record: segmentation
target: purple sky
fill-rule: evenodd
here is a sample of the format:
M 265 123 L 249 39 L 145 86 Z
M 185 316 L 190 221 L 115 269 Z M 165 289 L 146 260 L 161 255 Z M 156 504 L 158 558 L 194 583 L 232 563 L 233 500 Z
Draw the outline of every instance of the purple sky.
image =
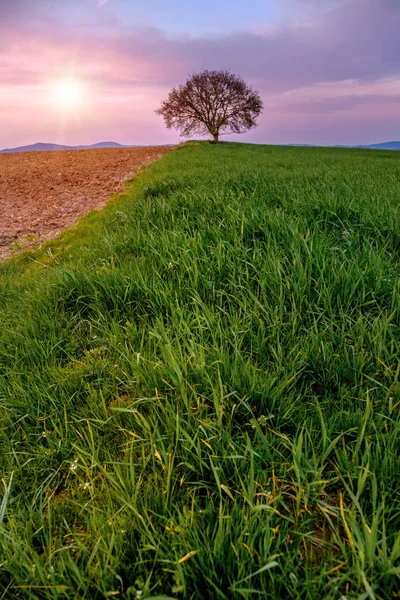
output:
M 166 130 L 162 121 L 153 111 L 172 87 L 184 81 L 188 75 L 202 69 L 227 69 L 242 76 L 261 93 L 266 107 L 257 128 L 240 137 L 227 137 L 252 142 L 279 143 L 360 144 L 400 139 L 400 0 L 203 0 L 197 3 L 184 0 L 0 0 L 0 148 L 42 141 L 74 144 L 108 140 L 137 144 L 172 143 L 180 139 L 175 132 Z M 79 82 L 82 97 L 75 106 L 60 103 L 56 93 L 59 82 L 66 80 Z

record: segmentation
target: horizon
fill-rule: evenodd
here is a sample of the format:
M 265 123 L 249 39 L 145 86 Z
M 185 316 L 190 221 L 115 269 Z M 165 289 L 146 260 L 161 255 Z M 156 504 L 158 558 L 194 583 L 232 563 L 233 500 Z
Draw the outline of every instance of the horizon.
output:
M 177 143 L 182 140 L 176 132 L 166 129 L 162 120 L 154 111 L 172 88 L 184 82 L 189 74 L 205 69 L 226 69 L 241 76 L 260 93 L 265 105 L 258 127 L 244 135 L 224 136 L 224 140 L 277 145 L 373 145 L 400 139 L 400 6 L 396 0 L 332 0 L 322 8 L 316 0 L 253 0 L 251 12 L 244 0 L 204 0 L 201 6 L 188 6 L 181 0 L 150 0 L 133 5 L 129 0 L 70 0 L 56 5 L 52 0 L 4 0 L 0 6 L 0 149 L 7 149 L 39 143 L 69 145 L 92 145 L 95 139 L 114 140 L 123 145 L 157 145 Z
M 66 144 L 60 144 L 52 142 L 45 142 L 39 141 L 30 143 L 20 146 L 0 148 L 0 153 L 11 153 L 11 151 L 18 151 L 22 149 L 38 146 L 56 146 L 55 150 L 82 149 L 95 149 L 101 145 L 108 144 L 113 144 L 122 148 L 131 148 L 151 146 L 171 146 L 190 141 L 190 137 L 188 140 L 184 140 L 175 144 L 168 143 L 162 144 L 157 143 L 151 144 L 135 144 L 131 143 L 123 144 L 114 140 L 106 140 L 92 143 Z M 350 145 L 336 144 L 337 145 L 325 144 L 293 143 L 278 143 L 274 144 L 269 142 L 249 142 L 238 139 L 229 141 L 221 140 L 222 143 L 241 143 L 259 145 L 265 145 L 291 147 L 312 147 L 354 149 L 375 149 L 372 147 L 394 144 L 398 144 L 399 148 L 393 150 L 400 150 L 400 144 L 400 140 L 390 140 L 374 142 L 367 144 Z M 205 138 L 192 138 L 192 140 L 207 141 Z M 52 151 L 45 149 L 41 151 Z M 237 138 L 241 137 L 238 134 Z

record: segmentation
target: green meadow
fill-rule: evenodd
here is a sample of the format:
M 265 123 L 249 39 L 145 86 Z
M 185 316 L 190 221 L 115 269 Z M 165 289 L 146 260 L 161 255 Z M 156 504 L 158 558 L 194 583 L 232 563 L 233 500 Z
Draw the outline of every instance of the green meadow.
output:
M 139 174 L 124 197 L 115 198 L 102 212 L 90 214 L 52 243 L 0 266 L 0 599 L 100 599 L 113 597 L 132 600 L 343 599 L 388 599 L 400 597 L 400 152 L 194 143 L 183 145 Z

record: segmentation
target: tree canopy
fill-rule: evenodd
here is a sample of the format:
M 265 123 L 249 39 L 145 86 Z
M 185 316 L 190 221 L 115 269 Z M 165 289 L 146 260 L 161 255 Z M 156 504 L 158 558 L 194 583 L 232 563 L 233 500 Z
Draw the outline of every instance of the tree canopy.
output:
M 227 71 L 213 71 L 205 70 L 190 77 L 184 84 L 172 89 L 167 98 L 155 112 L 162 116 L 167 127 L 177 129 L 184 138 L 195 134 L 201 135 L 212 134 L 214 142 L 218 142 L 220 133 L 235 133 L 240 134 L 256 126 L 256 122 L 263 109 L 263 104 L 259 94 L 248 85 L 242 78 Z

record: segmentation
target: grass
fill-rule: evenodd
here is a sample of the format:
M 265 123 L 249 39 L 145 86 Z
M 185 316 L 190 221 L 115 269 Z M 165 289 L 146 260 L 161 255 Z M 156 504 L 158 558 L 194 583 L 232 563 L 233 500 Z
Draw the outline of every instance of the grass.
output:
M 400 597 L 400 414 L 399 359 L 400 153 L 357 150 L 202 144 L 183 146 L 154 164 L 132 184 L 127 196 L 114 200 L 102 213 L 93 213 L 45 248 L 5 263 L 0 270 L 0 441 L 2 500 L 0 507 L 0 598 L 89 599 L 116 597 L 127 599 L 239 599 L 270 598 L 383 599 Z

